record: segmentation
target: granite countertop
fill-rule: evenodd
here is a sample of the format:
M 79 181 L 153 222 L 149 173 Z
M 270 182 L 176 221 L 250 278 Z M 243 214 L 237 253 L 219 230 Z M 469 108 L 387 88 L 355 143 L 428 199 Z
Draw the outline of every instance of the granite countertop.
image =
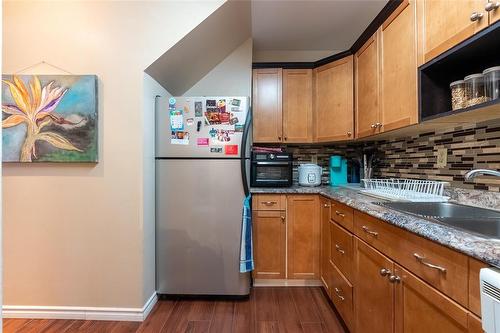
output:
M 481 236 L 464 230 L 452 228 L 452 227 L 407 214 L 374 204 L 383 200 L 368 196 L 359 192 L 359 187 L 332 187 L 328 186 L 306 187 L 295 185 L 288 188 L 251 188 L 251 193 L 258 194 L 258 193 L 295 194 L 319 194 L 347 205 L 353 208 L 401 228 L 478 259 L 491 265 L 500 268 L 500 239 L 494 239 Z

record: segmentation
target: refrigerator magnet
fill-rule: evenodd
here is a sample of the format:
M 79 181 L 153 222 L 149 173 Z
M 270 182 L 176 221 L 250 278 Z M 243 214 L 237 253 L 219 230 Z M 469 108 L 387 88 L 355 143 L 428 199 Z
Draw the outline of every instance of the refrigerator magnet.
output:
M 226 112 L 226 103 L 225 99 L 220 99 L 222 100 L 218 100 L 217 105 L 218 111 L 222 113 Z
M 197 138 L 197 146 L 208 146 L 209 144 L 209 138 Z
M 172 98 L 169 98 L 169 110 L 172 110 L 176 108 L 176 99 L 174 97 L 170 97 Z
M 174 145 L 189 145 L 189 132 L 181 131 L 172 131 L 171 134 L 171 144 Z
M 181 131 L 184 129 L 183 112 L 182 110 L 171 110 L 170 113 L 170 123 L 171 131 Z
M 238 145 L 224 145 L 225 155 L 237 155 L 238 153 Z
M 188 107 L 187 105 L 183 107 L 184 113 L 189 113 L 190 112 L 189 105 Z
M 243 132 L 244 126 L 243 124 L 235 124 L 234 130 L 236 131 L 234 132 Z
M 210 147 L 210 152 L 213 153 L 222 153 L 223 149 L 222 147 Z
M 234 125 L 238 123 L 239 121 L 240 120 L 236 117 L 231 117 L 229 123 L 232 125 Z M 233 116 L 232 113 L 231 116 Z
M 188 118 L 187 120 L 186 118 L 186 123 L 188 126 L 192 126 L 194 123 L 194 119 L 192 118 Z
M 203 103 L 201 101 L 197 101 L 194 103 L 195 111 L 195 117 L 202 117 L 203 115 Z
M 238 107 L 238 109 L 241 104 L 241 100 L 239 99 L 232 99 L 231 101 L 231 105 L 234 106 Z
M 223 112 L 219 114 L 220 123 L 223 124 L 230 124 L 230 113 L 224 112 Z

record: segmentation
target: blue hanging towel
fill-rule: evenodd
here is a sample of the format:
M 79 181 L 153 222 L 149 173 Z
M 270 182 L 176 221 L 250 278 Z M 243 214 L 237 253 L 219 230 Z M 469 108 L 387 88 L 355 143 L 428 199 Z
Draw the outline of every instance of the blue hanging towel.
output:
M 242 224 L 241 233 L 240 263 L 240 273 L 248 272 L 252 271 L 254 268 L 253 254 L 252 231 L 252 222 L 251 209 L 250 205 L 251 195 L 248 195 L 243 202 Z

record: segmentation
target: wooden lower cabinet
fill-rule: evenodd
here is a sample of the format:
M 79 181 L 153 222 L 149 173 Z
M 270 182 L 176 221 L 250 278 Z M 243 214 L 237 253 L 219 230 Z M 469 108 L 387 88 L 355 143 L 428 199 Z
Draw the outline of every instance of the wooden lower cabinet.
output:
M 253 211 L 253 230 L 254 256 L 255 268 L 253 272 L 254 278 L 265 279 L 283 279 L 286 275 L 286 228 L 285 211 Z
M 320 201 L 321 227 L 320 238 L 320 278 L 328 294 L 330 292 L 329 281 L 329 273 L 331 268 L 330 261 L 330 246 L 331 242 L 330 237 L 330 216 L 331 218 L 330 209 L 331 205 L 329 200 L 321 196 Z
M 319 279 L 320 245 L 320 232 L 319 197 L 316 195 L 291 195 L 287 197 L 287 221 L 288 225 L 287 234 L 287 272 L 288 270 L 287 278 L 292 279 Z
M 455 302 L 427 284 L 397 264 L 394 273 L 400 281 L 394 283 L 395 289 L 395 326 L 396 332 L 417 332 L 428 333 L 430 328 L 435 332 L 458 333 L 464 333 L 469 331 L 468 324 L 468 311 Z
M 388 277 L 393 270 L 394 263 L 388 258 L 359 239 L 355 239 L 355 265 L 356 275 L 354 285 L 354 292 L 355 332 L 366 332 L 389 333 L 394 332 L 394 284 L 389 281 Z

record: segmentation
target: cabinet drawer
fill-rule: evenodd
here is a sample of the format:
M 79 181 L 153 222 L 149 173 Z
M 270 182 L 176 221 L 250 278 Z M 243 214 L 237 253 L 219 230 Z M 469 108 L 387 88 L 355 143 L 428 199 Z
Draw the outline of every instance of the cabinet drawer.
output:
M 332 264 L 331 270 L 331 284 L 330 297 L 336 308 L 340 314 L 342 318 L 350 330 L 352 330 L 353 316 L 353 287 L 350 283 L 339 271 L 336 266 Z
M 286 206 L 286 195 L 273 194 L 267 195 L 269 194 L 260 194 L 258 195 L 253 195 L 252 200 L 253 210 L 285 210 Z
M 401 229 L 363 213 L 355 212 L 354 217 L 354 223 L 355 235 L 385 254 L 437 289 L 443 292 L 464 306 L 468 306 L 468 260 L 467 256 Z
M 351 234 L 334 222 L 330 222 L 331 248 L 330 252 L 331 254 L 331 260 L 349 281 L 352 281 L 353 271 L 353 235 Z
M 345 205 L 335 201 L 331 201 L 331 218 L 349 231 L 353 232 L 353 216 L 354 210 L 351 208 Z

